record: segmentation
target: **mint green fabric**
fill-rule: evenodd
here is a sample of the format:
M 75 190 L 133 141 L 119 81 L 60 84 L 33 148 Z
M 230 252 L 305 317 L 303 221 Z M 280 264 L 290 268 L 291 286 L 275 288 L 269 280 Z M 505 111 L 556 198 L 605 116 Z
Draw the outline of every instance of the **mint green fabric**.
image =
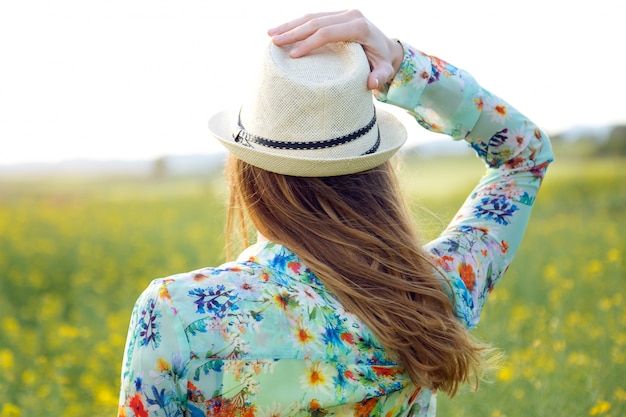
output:
M 435 416 L 437 398 L 433 391 L 413 385 L 400 364 L 394 362 L 368 328 L 347 310 L 289 248 L 263 241 L 245 250 L 235 262 L 154 280 L 140 296 L 132 312 L 122 369 L 119 416 Z M 425 247 L 452 284 L 457 319 L 470 328 L 476 326 L 485 301 L 510 264 L 518 248 L 546 168 L 553 157 L 548 138 L 538 127 L 502 100 L 479 86 L 469 74 L 405 45 L 404 63 L 389 87 L 376 98 L 407 110 L 423 127 L 467 142 L 486 163 L 486 172 L 444 232 Z

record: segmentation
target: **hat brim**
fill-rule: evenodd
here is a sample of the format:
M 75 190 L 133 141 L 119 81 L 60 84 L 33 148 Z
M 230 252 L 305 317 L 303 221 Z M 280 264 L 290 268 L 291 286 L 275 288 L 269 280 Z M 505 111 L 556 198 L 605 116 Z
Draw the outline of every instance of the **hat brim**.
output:
M 305 177 L 317 177 L 346 175 L 364 171 L 381 165 L 392 157 L 402 146 L 405 142 L 407 137 L 407 131 L 401 122 L 390 113 L 376 106 L 376 111 L 381 140 L 378 150 L 371 154 L 335 159 L 308 158 L 280 155 L 265 149 L 261 146 L 254 148 L 242 145 L 234 141 L 232 128 L 236 125 L 239 109 L 223 111 L 212 116 L 209 121 L 209 128 L 213 136 L 218 140 L 236 157 L 250 164 L 269 171 L 285 175 Z

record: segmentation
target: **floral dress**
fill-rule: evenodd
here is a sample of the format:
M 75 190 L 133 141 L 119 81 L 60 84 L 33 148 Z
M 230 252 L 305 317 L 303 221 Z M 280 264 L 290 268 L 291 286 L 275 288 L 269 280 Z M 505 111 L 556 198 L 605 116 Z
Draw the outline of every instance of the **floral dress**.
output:
M 154 280 L 142 294 L 133 309 L 122 368 L 119 416 L 435 416 L 436 398 L 434 391 L 414 385 L 401 366 L 392 360 L 365 324 L 346 309 L 289 248 L 270 242 L 260 242 L 244 251 L 235 262 Z M 507 103 L 480 87 L 469 74 L 441 60 L 422 53 L 404 44 L 404 62 L 392 82 L 376 99 L 408 110 L 422 127 L 466 141 L 486 163 L 486 173 L 443 233 L 425 247 L 452 284 L 456 315 L 469 329 L 476 325 L 486 298 L 505 272 L 519 246 L 544 173 L 553 156 L 547 135 Z

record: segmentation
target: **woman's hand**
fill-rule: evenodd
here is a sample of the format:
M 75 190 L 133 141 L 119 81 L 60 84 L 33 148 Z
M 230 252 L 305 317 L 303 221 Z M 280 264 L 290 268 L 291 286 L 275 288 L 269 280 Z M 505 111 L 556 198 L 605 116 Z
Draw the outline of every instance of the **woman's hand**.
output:
M 289 52 L 294 59 L 305 55 L 311 51 L 328 43 L 353 41 L 361 44 L 365 52 L 371 68 L 371 72 L 368 78 L 368 88 L 373 90 L 383 86 L 393 79 L 403 61 L 403 48 L 399 43 L 389 38 L 368 20 L 357 10 L 331 12 L 309 14 L 283 24 L 269 30 L 268 34 L 273 37 L 274 44 L 281 46 L 301 42 Z

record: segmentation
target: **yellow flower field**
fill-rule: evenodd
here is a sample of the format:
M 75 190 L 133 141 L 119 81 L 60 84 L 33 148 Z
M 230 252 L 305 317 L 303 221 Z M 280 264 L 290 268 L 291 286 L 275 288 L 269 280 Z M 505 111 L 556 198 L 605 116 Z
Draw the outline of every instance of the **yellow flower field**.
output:
M 219 174 L 216 179 L 198 178 L 166 179 L 98 179 L 0 180 L 0 416 L 113 416 L 116 411 L 119 372 L 130 312 L 136 298 L 151 279 L 224 262 L 224 185 Z M 626 161 L 617 159 L 557 160 L 550 169 L 520 252 L 501 284 L 493 291 L 476 334 L 504 352 L 504 365 L 475 393 L 467 389 L 451 400 L 440 395 L 439 416 L 626 416 L 626 169 Z M 415 212 L 427 239 L 442 229 L 482 173 L 479 161 L 464 157 L 444 163 L 432 159 L 408 161 L 402 170 L 407 192 L 416 199 Z

